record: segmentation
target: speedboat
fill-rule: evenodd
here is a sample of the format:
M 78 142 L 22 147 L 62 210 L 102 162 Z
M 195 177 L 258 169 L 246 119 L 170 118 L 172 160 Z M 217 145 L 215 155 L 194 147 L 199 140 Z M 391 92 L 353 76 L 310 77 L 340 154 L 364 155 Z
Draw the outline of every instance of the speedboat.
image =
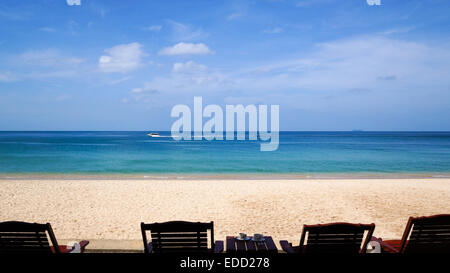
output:
M 146 134 L 150 137 L 159 137 L 161 136 L 157 133 L 151 132 L 153 133 Z

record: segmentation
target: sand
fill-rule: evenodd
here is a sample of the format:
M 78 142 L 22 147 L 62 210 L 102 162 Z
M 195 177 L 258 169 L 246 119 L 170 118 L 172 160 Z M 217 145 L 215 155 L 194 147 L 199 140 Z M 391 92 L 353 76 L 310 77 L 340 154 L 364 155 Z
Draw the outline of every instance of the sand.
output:
M 376 223 L 374 235 L 386 239 L 400 238 L 409 216 L 425 216 L 443 213 L 450 213 L 450 179 L 433 179 L 338 179 L 292 180 L 111 180 L 0 180 L 0 221 L 13 220 L 46 223 L 51 223 L 58 240 L 69 239 L 89 239 L 98 243 L 89 245 L 92 248 L 101 247 L 101 242 L 107 242 L 108 248 L 127 248 L 122 242 L 136 242 L 127 244 L 131 248 L 141 248 L 140 222 L 158 222 L 174 220 L 199 221 L 214 221 L 216 239 L 224 240 L 226 236 L 244 232 L 248 234 L 259 233 L 270 235 L 277 241 L 286 239 L 297 244 L 304 224 L 313 224 L 335 222 Z

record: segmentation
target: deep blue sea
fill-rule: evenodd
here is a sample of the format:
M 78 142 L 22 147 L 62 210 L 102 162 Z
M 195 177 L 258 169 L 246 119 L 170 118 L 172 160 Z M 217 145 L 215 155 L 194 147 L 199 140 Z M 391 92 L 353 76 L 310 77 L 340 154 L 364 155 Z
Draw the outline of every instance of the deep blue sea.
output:
M 334 173 L 345 174 L 374 173 L 378 174 L 415 173 L 450 174 L 450 132 L 280 132 L 280 145 L 277 151 L 261 153 L 259 141 L 194 141 L 175 141 L 170 137 L 170 132 L 159 132 L 162 137 L 152 139 L 145 134 L 149 132 L 0 132 L 0 174 L 125 174 L 270 174 L 325 174 Z

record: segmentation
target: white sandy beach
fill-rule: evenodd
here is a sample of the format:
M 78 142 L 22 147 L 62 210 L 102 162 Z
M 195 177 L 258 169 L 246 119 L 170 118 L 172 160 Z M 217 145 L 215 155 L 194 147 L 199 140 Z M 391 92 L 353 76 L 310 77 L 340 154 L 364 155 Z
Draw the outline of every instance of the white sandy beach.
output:
M 409 216 L 423 216 L 442 213 L 450 213 L 450 179 L 429 179 L 372 179 L 284 180 L 42 180 L 0 180 L 0 221 L 14 220 L 45 223 L 50 222 L 58 239 L 123 240 L 136 240 L 136 245 L 140 247 L 140 222 L 158 222 L 174 220 L 199 221 L 214 221 L 216 239 L 223 240 L 226 235 L 234 235 L 239 232 L 254 233 L 262 233 L 273 236 L 276 241 L 286 239 L 298 243 L 303 224 L 314 224 L 340 221 L 377 224 L 374 235 L 387 239 L 400 238 Z

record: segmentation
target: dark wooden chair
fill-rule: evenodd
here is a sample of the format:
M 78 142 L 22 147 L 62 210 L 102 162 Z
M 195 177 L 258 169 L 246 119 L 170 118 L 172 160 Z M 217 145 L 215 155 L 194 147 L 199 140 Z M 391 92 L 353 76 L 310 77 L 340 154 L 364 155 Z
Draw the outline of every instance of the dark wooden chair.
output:
M 223 241 L 214 241 L 214 233 L 213 222 L 206 223 L 178 221 L 173 221 L 169 222 L 146 224 L 141 222 L 141 228 L 144 247 L 144 252 L 147 253 L 194 252 L 208 252 L 219 253 L 223 251 Z M 146 232 L 150 230 L 151 236 L 151 243 L 148 242 Z M 208 247 L 208 229 L 210 232 L 210 247 Z
M 75 248 L 69 249 L 64 245 L 59 246 L 54 234 L 51 226 L 49 223 L 45 224 L 31 223 L 14 221 L 0 222 L 0 253 L 71 253 Z M 89 243 L 89 241 L 80 241 L 81 253 Z
M 384 241 L 380 238 L 373 237 L 372 239 L 380 244 L 382 252 L 389 253 L 450 253 L 450 214 L 442 214 L 426 217 L 410 217 L 405 229 L 401 240 L 388 240 Z
M 293 247 L 292 244 L 287 241 L 280 241 L 280 244 L 283 250 L 288 253 L 365 253 L 368 244 L 372 236 L 376 224 L 329 223 L 331 224 L 308 225 L 304 225 L 299 246 Z

